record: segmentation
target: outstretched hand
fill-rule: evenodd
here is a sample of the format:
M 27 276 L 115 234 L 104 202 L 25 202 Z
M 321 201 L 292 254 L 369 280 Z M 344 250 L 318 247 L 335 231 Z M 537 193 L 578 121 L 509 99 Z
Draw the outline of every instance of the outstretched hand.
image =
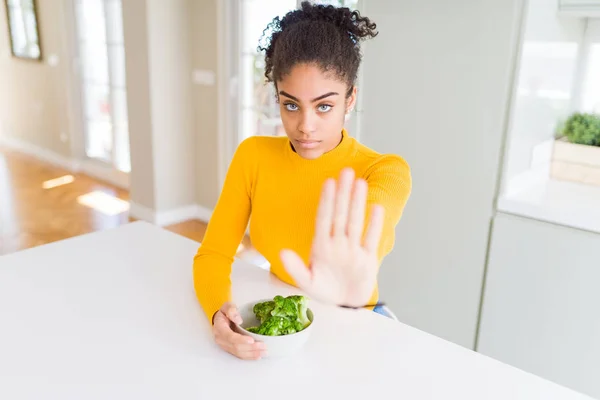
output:
M 368 186 L 364 179 L 355 179 L 354 170 L 348 167 L 342 171 L 337 186 L 335 180 L 329 178 L 324 184 L 317 213 L 315 233 L 308 267 L 304 262 L 293 250 L 286 249 L 281 252 L 281 257 L 284 267 L 299 287 L 313 299 L 338 305 L 357 307 L 366 305 L 374 290 L 379 264 L 377 251 L 384 223 L 384 208 L 378 205 L 374 206 L 368 226 L 364 235 L 365 220 Z

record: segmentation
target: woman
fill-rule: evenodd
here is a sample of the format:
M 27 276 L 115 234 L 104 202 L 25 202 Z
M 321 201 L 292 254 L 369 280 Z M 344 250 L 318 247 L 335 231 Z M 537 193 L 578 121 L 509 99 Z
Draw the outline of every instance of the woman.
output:
M 299 10 L 291 11 L 281 19 L 276 17 L 265 32 L 271 32 L 268 44 L 260 49 L 266 52 L 266 78 L 275 85 L 286 137 L 255 136 L 244 140 L 237 149 L 228 171 L 223 189 L 194 262 L 194 283 L 198 299 L 213 326 L 214 339 L 223 349 L 242 359 L 258 359 L 264 354 L 263 344 L 233 332 L 231 323 L 242 323 L 236 308 L 230 301 L 230 275 L 233 258 L 251 217 L 250 234 L 253 245 L 271 263 L 271 272 L 284 282 L 300 287 L 313 299 L 341 305 L 359 307 L 378 302 L 377 274 L 380 263 L 394 246 L 395 230 L 411 191 L 411 174 L 406 161 L 397 155 L 382 155 L 362 145 L 348 135 L 344 127 L 345 116 L 354 108 L 357 90 L 355 84 L 361 58 L 359 41 L 376 35 L 376 25 L 356 11 L 304 2 Z

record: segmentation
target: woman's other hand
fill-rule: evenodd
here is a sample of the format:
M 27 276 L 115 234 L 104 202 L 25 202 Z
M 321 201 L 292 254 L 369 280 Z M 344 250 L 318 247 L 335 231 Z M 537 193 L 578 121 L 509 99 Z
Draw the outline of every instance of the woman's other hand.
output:
M 266 354 L 266 348 L 264 343 L 256 341 L 251 337 L 240 334 L 233 330 L 233 324 L 242 324 L 242 319 L 235 305 L 229 302 L 223 305 L 219 311 L 213 316 L 213 334 L 216 342 L 222 349 L 235 356 L 241 359 L 248 360 L 255 360 L 259 359 Z

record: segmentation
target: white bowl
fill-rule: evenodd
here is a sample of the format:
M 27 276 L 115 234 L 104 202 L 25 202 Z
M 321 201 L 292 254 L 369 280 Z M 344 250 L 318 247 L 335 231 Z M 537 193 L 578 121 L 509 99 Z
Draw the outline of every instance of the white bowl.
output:
M 289 356 L 296 353 L 302 348 L 309 338 L 313 328 L 314 314 L 310 308 L 307 309 L 307 315 L 311 323 L 308 327 L 299 332 L 291 334 L 279 336 L 270 336 L 262 335 L 250 332 L 245 329 L 254 326 L 259 326 L 260 324 L 253 311 L 253 308 L 256 303 L 273 300 L 271 299 L 260 299 L 243 305 L 238 308 L 243 321 L 241 325 L 235 325 L 235 329 L 238 333 L 252 337 L 257 341 L 263 342 L 266 346 L 266 350 L 267 354 L 264 358 L 275 358 Z

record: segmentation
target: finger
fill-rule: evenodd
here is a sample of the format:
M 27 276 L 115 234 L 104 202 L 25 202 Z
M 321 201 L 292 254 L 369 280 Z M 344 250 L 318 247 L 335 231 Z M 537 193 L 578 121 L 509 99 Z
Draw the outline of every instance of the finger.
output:
M 350 241 L 355 243 L 360 244 L 364 227 L 365 212 L 368 188 L 366 181 L 362 179 L 355 180 L 351 206 L 349 214 L 348 230 L 348 234 Z
M 379 205 L 374 205 L 372 211 L 371 216 L 365 237 L 364 244 L 365 249 L 370 253 L 377 253 L 379 244 L 382 233 L 384 222 L 384 208 Z
M 239 313 L 236 306 L 230 303 L 226 303 L 222 308 L 222 311 L 225 316 L 231 321 L 238 325 L 242 323 L 243 321 L 240 314 Z
M 302 289 L 309 290 L 312 283 L 312 273 L 301 258 L 293 250 L 282 250 L 280 256 L 284 267 L 288 273 L 294 280 L 297 286 Z
M 266 355 L 266 351 L 256 350 L 246 351 L 240 352 L 236 352 L 235 350 L 230 353 L 234 354 L 237 357 L 244 360 L 257 360 L 261 358 Z
M 241 355 L 245 353 L 256 353 L 260 354 L 266 350 L 265 344 L 259 341 L 256 341 L 251 337 L 239 334 L 231 330 L 224 332 L 223 339 L 227 344 L 231 352 L 237 355 Z
M 216 333 L 215 336 L 215 340 L 223 347 L 227 347 L 228 349 L 237 353 L 255 351 L 264 351 L 266 348 L 265 344 L 259 341 L 254 340 L 254 338 L 235 332 L 231 327 L 229 320 L 222 316 L 215 326 Z
M 354 177 L 354 170 L 351 168 L 347 168 L 342 170 L 338 184 L 335 200 L 334 223 L 334 235 L 346 235 L 350 200 Z
M 221 338 L 217 338 L 216 341 L 217 345 L 229 353 L 239 358 L 244 359 L 258 359 L 265 355 L 266 355 L 266 349 L 263 344 L 258 342 L 254 343 L 252 348 L 241 348 L 226 341 Z M 258 347 L 259 344 L 263 346 Z
M 254 353 L 252 352 L 260 353 L 266 351 L 266 346 L 261 342 L 256 342 L 251 344 L 243 343 L 230 343 L 233 350 L 236 354 L 249 353 Z
M 251 344 L 255 342 L 253 338 L 249 336 L 242 335 L 237 333 L 232 330 L 230 320 L 224 315 L 222 314 L 215 319 L 215 336 L 221 338 L 221 339 L 233 344 L 238 343 L 242 343 Z
M 218 312 L 218 317 L 215 318 L 216 321 L 214 326 L 215 336 L 215 341 L 222 349 L 235 356 L 242 359 L 258 359 L 265 355 L 266 355 L 266 347 L 264 343 L 255 340 L 251 337 L 234 332 L 231 328 L 230 322 L 222 312 Z
M 256 342 L 253 338 L 249 336 L 243 335 L 232 330 L 230 325 L 222 326 L 222 330 L 220 332 L 225 340 L 229 343 L 233 345 L 243 345 L 252 346 Z
M 325 240 L 331 236 L 333 216 L 335 205 L 335 181 L 332 179 L 328 179 L 324 182 L 317 212 L 316 221 L 315 240 Z

